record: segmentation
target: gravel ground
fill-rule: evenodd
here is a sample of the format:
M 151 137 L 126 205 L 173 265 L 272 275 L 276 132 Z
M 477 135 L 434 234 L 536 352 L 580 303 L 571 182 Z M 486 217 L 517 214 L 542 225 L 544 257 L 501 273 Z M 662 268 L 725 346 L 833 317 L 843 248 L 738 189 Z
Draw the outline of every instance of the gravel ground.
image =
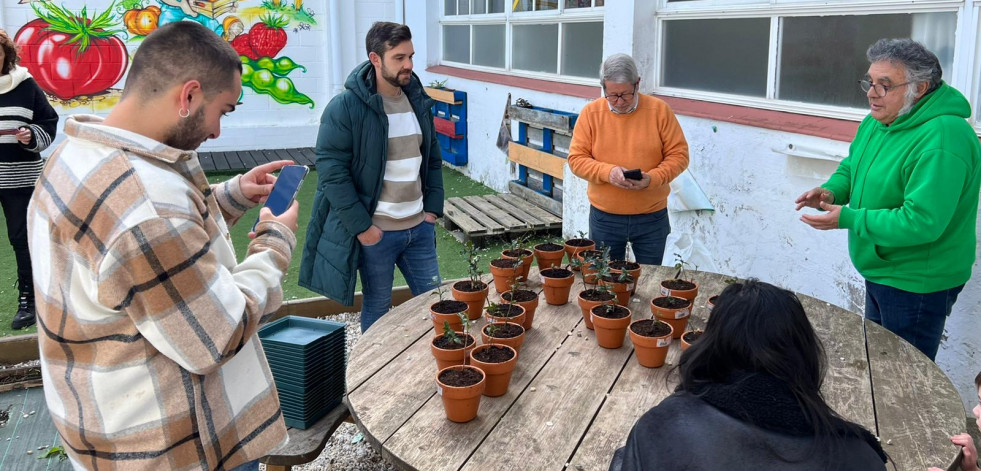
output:
M 313 461 L 304 465 L 293 466 L 292 471 L 318 471 L 322 470 L 353 471 L 396 471 L 395 467 L 389 463 L 367 443 L 357 426 L 349 423 L 342 423 L 329 440 L 320 456 Z M 352 347 L 360 335 L 360 313 L 345 313 L 322 318 L 337 322 L 344 322 L 347 326 L 346 332 L 347 350 L 349 355 Z M 264 470 L 265 466 L 261 464 L 260 469 Z

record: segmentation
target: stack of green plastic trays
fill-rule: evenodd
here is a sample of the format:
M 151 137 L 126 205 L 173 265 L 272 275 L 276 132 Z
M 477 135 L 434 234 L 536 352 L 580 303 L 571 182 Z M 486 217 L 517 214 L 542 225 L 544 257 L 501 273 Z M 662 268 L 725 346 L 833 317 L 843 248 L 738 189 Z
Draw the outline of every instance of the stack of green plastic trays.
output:
M 259 335 L 278 390 L 281 408 L 287 426 L 304 429 L 310 426 L 341 402 L 345 389 L 346 344 L 345 324 L 336 322 L 292 316 L 287 316 L 260 328 Z

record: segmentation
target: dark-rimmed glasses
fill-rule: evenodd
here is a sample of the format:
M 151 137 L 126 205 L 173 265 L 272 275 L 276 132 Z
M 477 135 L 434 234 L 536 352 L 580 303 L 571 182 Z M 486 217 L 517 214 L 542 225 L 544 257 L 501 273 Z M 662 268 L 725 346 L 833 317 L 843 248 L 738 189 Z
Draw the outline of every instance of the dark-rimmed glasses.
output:
M 885 97 L 888 92 L 893 89 L 907 85 L 913 82 L 908 82 L 900 84 L 888 86 L 880 84 L 873 83 L 868 80 L 860 80 L 859 83 L 861 90 L 866 93 L 871 89 L 875 90 L 876 97 L 880 98 Z

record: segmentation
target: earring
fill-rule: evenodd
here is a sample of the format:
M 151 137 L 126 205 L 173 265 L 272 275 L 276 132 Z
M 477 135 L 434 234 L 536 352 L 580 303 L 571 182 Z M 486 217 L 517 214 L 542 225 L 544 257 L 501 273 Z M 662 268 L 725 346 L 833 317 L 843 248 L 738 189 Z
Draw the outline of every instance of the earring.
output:
M 190 114 L 190 113 L 189 109 L 187 109 L 181 108 L 178 113 L 179 117 L 182 118 L 188 118 Z

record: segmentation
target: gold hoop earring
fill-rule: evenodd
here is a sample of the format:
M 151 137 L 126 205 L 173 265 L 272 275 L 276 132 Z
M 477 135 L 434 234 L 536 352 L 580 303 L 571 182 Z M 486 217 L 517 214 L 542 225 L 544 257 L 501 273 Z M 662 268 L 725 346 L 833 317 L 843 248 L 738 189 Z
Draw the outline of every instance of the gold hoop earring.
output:
M 178 113 L 179 117 L 182 118 L 188 118 L 190 114 L 190 113 L 189 109 L 187 109 L 181 108 Z

